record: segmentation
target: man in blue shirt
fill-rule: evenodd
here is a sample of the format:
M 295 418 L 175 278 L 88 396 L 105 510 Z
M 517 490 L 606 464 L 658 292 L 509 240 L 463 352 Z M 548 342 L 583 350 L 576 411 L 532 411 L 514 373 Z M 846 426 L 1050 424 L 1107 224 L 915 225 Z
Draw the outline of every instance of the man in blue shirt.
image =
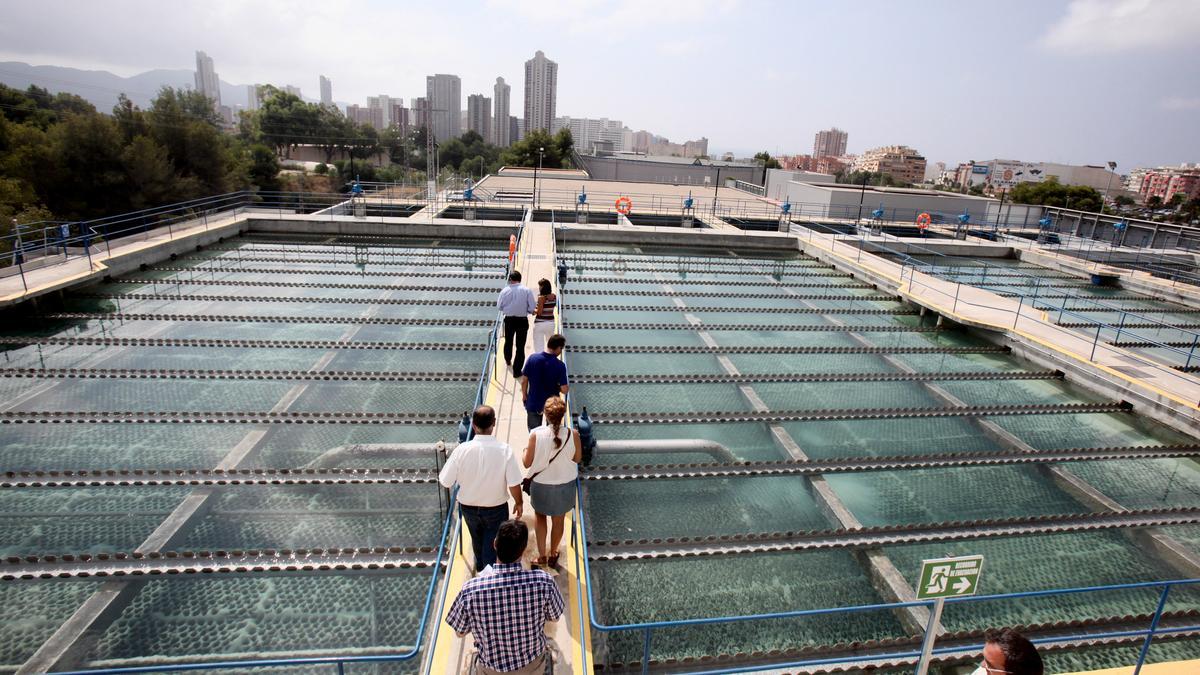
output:
M 504 335 L 503 352 L 506 364 L 511 365 L 514 378 L 520 377 L 525 359 L 524 349 L 529 326 L 528 317 L 536 311 L 536 300 L 532 290 L 521 284 L 522 276 L 517 270 L 509 274 L 509 284 L 500 292 L 497 303 L 498 308 L 504 317 Z
M 554 334 L 547 340 L 545 351 L 533 355 L 525 362 L 521 382 L 522 396 L 527 414 L 527 426 L 529 430 L 541 426 L 545 402 L 550 398 L 567 393 L 569 388 L 566 366 L 559 358 L 565 347 L 565 338 L 560 334 Z
M 527 526 L 521 520 L 510 520 L 501 524 L 493 542 L 498 562 L 486 572 L 466 582 L 447 613 L 446 621 L 461 638 L 471 632 L 478 652 L 478 667 L 474 671 L 486 675 L 505 673 L 527 675 L 542 674 L 546 668 L 547 651 L 546 624 L 557 620 L 564 614 L 564 601 L 552 577 L 543 570 L 526 570 L 520 562 L 529 538 Z

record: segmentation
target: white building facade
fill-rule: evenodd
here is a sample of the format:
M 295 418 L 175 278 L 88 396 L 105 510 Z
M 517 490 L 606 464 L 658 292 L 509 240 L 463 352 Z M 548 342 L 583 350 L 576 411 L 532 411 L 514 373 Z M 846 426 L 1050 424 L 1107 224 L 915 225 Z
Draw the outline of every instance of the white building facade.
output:
M 564 128 L 569 129 L 572 135 L 575 149 L 582 153 L 591 153 L 598 148 L 602 150 L 625 151 L 625 128 L 622 122 L 618 120 L 583 118 L 560 117 L 554 119 L 550 132 L 555 133 Z
M 460 136 L 462 132 L 461 125 L 462 112 L 461 91 L 461 81 L 458 76 L 447 74 L 437 74 L 427 77 L 426 97 L 434 136 L 438 141 Z

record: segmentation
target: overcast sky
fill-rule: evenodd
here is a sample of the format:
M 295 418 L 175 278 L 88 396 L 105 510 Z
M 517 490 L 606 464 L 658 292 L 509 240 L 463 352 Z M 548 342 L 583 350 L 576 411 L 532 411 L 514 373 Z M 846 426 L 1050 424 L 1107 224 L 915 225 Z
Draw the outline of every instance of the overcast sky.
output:
M 810 153 L 814 131 L 835 125 L 848 131 L 850 152 L 891 143 L 912 145 L 933 161 L 1003 158 L 1100 164 L 1115 159 L 1123 172 L 1134 166 L 1200 161 L 1200 0 L 1009 0 L 987 3 L 959 0 L 860 0 L 856 2 L 725 0 L 466 0 L 454 3 L 272 0 L 162 1 L 5 2 L 0 30 L 0 59 L 103 70 L 126 76 L 157 68 L 194 69 L 194 50 L 206 50 L 224 82 L 294 84 L 315 99 L 318 73 L 332 78 L 335 100 L 364 103 L 367 95 L 422 96 L 427 73 L 453 73 L 462 77 L 462 94 L 490 93 L 497 75 L 512 84 L 512 114 L 521 115 L 524 62 L 539 48 L 559 64 L 558 115 L 611 118 L 682 141 L 707 135 L 712 152 L 767 150 L 775 154 Z

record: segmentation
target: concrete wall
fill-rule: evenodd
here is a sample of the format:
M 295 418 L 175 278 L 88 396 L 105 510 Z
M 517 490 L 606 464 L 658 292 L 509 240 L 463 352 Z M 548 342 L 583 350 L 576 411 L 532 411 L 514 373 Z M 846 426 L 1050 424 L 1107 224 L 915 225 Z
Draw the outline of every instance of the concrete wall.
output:
M 830 187 L 820 184 L 789 182 L 785 196 L 793 203 L 804 208 L 793 209 L 801 216 L 828 217 L 837 218 L 856 217 L 861 197 L 863 218 L 870 218 L 870 212 L 882 206 L 885 220 L 913 221 L 918 213 L 925 212 L 941 216 L 946 222 L 955 222 L 954 218 L 965 211 L 970 214 L 972 221 L 982 222 L 987 213 L 987 207 L 991 200 L 949 193 L 902 190 L 879 190 L 868 187 L 864 194 L 851 187 Z
M 651 160 L 634 160 L 605 157 L 598 157 L 576 154 L 575 161 L 595 180 L 608 180 L 695 185 L 716 185 L 719 178 L 722 182 L 729 178 L 762 185 L 763 169 L 750 166 L 726 166 L 696 165 L 679 162 L 658 162 Z
M 782 201 L 787 197 L 788 182 L 829 183 L 835 182 L 835 176 L 831 175 L 797 170 L 775 169 L 768 169 L 767 174 L 765 196 L 771 199 Z
M 309 162 L 324 163 L 326 158 L 323 150 L 317 146 L 301 145 L 293 148 L 286 159 L 299 162 Z M 386 153 L 379 153 L 366 160 L 356 158 L 355 163 L 365 162 L 377 167 L 381 167 L 390 164 L 390 159 Z M 332 160 L 349 160 L 348 154 L 343 151 L 334 151 Z
M 1035 228 L 1039 227 L 1038 222 L 1042 216 L 1044 208 L 1039 205 L 1014 204 L 1006 201 L 1003 206 L 997 201 L 987 204 L 987 211 L 986 222 L 1016 227 L 1024 227 Z

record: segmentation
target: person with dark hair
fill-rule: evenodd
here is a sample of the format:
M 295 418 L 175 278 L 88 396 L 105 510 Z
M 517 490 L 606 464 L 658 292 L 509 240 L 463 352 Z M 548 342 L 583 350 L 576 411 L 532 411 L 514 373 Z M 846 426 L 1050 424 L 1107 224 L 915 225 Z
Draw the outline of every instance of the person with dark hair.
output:
M 474 410 L 472 424 L 475 435 L 471 440 L 456 447 L 450 455 L 439 476 L 439 481 L 445 488 L 459 485 L 458 500 L 460 510 L 473 544 L 475 571 L 479 572 L 495 561 L 495 551 L 491 545 L 501 523 L 509 518 L 509 495 L 515 499 L 515 517 L 520 518 L 523 512 L 522 479 L 521 469 L 510 446 L 498 440 L 493 434 L 496 421 L 495 411 L 489 406 L 483 405 Z
M 564 601 L 551 576 L 541 570 L 525 570 L 520 561 L 528 543 L 528 527 L 516 518 L 500 525 L 493 543 L 499 562 L 488 572 L 466 582 L 452 604 L 445 620 L 461 638 L 471 633 L 477 650 L 476 672 L 486 675 L 502 673 L 530 675 L 544 673 L 548 651 L 544 624 L 558 620 L 564 612 Z
M 539 280 L 539 295 L 537 296 L 534 316 L 533 335 L 533 347 L 536 354 L 545 349 L 545 343 L 554 330 L 555 314 L 555 309 L 557 302 L 557 296 L 553 293 L 550 281 L 544 278 Z
M 578 465 L 582 457 L 582 447 L 578 435 L 563 425 L 567 404 L 555 395 L 544 402 L 545 425 L 532 430 L 523 458 L 525 468 L 541 467 L 532 474 L 529 491 L 535 516 L 536 543 L 538 551 L 537 565 L 556 568 L 559 560 L 558 548 L 563 535 L 565 516 L 575 505 L 575 482 L 578 475 Z M 551 518 L 549 553 L 547 558 L 547 517 Z
M 535 312 L 536 306 L 533 291 L 521 284 L 522 275 L 515 270 L 509 274 L 507 286 L 500 292 L 497 302 L 498 309 L 503 315 L 504 336 L 503 351 L 506 364 L 511 365 L 514 378 L 520 377 L 525 359 L 525 347 L 529 326 L 528 316 Z
M 1044 670 L 1043 662 L 1034 645 L 1026 638 L 1011 628 L 987 630 L 984 635 L 985 643 L 982 662 L 972 675 L 1043 675 Z
M 561 334 L 554 334 L 548 339 L 544 350 L 531 356 L 526 362 L 522 372 L 521 387 L 522 397 L 527 413 L 527 427 L 530 431 L 542 425 L 543 408 L 547 399 L 567 393 L 569 389 L 567 373 L 565 365 L 559 358 L 565 348 L 566 340 Z

